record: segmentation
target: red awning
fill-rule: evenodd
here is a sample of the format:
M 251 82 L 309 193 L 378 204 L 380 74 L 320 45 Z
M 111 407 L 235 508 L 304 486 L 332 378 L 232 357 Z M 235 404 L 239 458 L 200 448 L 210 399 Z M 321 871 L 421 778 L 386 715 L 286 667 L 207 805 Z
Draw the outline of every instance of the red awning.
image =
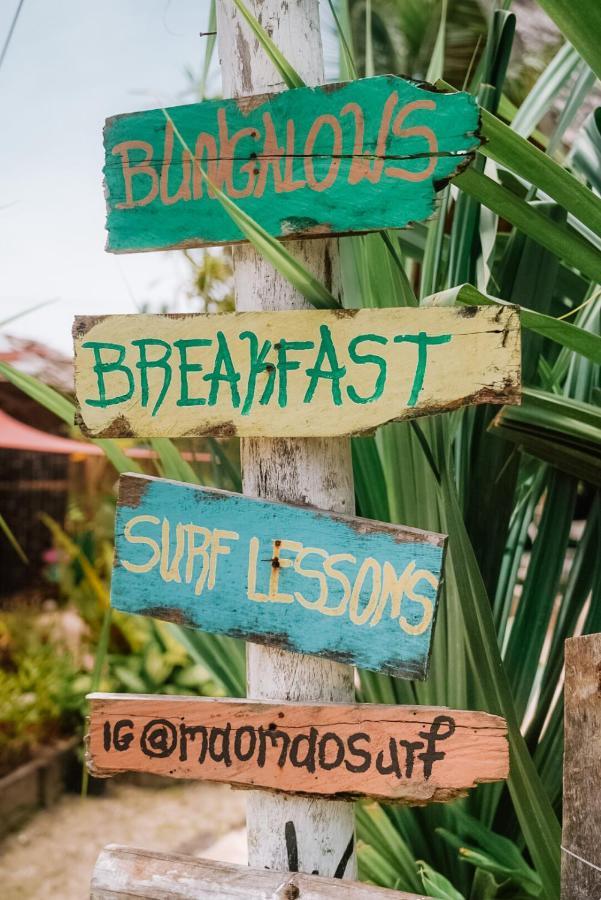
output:
M 0 449 L 5 449 L 70 455 L 74 454 L 95 455 L 102 455 L 102 450 L 94 444 L 76 441 L 42 431 L 22 423 L 0 410 Z
M 103 450 L 95 444 L 65 438 L 42 431 L 27 425 L 13 418 L 4 411 L 0 410 L 0 449 L 5 449 L 79 456 L 103 456 Z M 123 448 L 126 455 L 131 458 L 156 458 L 157 454 L 152 450 L 144 448 L 130 448 Z M 203 462 L 210 461 L 210 455 L 205 453 L 182 453 L 183 458 Z

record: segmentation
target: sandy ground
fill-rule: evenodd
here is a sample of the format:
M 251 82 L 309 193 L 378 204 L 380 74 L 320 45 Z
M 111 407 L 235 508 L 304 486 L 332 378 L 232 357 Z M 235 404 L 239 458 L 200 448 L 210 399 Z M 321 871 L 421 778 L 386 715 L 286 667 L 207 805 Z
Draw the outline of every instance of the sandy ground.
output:
M 225 861 L 245 863 L 246 850 L 244 829 L 245 801 L 243 792 L 231 790 L 228 786 L 205 784 L 179 784 L 168 788 L 140 787 L 112 782 L 103 796 L 83 799 L 66 794 L 56 806 L 35 815 L 21 831 L 6 838 L 0 845 L 0 897 L 4 900 L 86 900 L 89 896 L 90 877 L 98 853 L 108 842 L 159 850 L 199 855 Z

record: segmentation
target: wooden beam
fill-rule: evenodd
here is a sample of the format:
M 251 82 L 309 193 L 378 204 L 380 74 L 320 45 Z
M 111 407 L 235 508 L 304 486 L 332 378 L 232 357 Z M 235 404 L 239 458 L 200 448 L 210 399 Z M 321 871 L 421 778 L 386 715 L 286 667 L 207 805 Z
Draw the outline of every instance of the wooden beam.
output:
M 248 498 L 238 494 L 139 475 L 121 476 L 115 532 L 115 557 L 110 599 L 115 608 L 303 653 L 326 657 L 399 677 L 426 678 L 443 564 L 445 537 L 435 533 L 302 507 Z
M 213 315 L 124 315 L 76 318 L 74 328 L 76 391 L 79 404 L 78 420 L 88 434 L 98 437 L 167 437 L 216 434 L 264 437 L 322 437 L 362 433 L 390 421 L 443 412 L 478 403 L 519 403 L 520 377 L 520 317 L 515 307 L 494 306 L 480 307 L 370 309 L 329 311 L 303 310 Z
M 569 638 L 565 643 L 565 673 L 564 696 L 565 710 L 562 857 L 562 900 L 592 900 L 601 896 L 601 633 Z
M 415 706 L 271 703 L 241 699 L 233 700 L 146 695 L 90 694 L 90 724 L 87 739 L 87 763 L 92 775 L 103 777 L 126 771 L 144 772 L 164 776 L 229 783 L 241 787 L 336 799 L 360 797 L 418 805 L 455 799 L 477 784 L 507 778 L 509 765 L 506 721 L 488 713 Z
M 173 854 L 161 853 L 115 845 L 109 845 L 101 851 L 94 868 L 90 896 L 92 900 L 165 900 L 172 897 L 184 900 L 281 900 L 430 900 L 426 896 L 413 894 L 337 879 L 260 869 Z

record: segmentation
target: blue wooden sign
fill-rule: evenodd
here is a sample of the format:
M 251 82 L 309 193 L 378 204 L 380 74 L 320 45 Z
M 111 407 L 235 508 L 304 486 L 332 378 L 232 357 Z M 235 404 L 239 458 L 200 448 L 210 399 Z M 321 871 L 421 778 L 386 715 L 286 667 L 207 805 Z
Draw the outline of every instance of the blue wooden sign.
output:
M 116 550 L 110 602 L 115 608 L 303 653 L 319 655 L 391 675 L 421 679 L 426 677 L 446 540 L 444 535 L 306 508 L 252 499 L 236 494 L 144 476 L 121 476 L 116 526 Z

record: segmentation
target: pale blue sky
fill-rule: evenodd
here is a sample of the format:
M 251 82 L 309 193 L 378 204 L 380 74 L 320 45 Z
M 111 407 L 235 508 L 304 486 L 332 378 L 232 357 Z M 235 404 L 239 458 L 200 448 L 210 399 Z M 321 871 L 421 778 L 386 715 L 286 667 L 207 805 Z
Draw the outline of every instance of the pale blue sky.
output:
M 108 115 L 168 103 L 191 102 L 185 68 L 200 69 L 208 10 L 208 0 L 107 0 L 101 3 L 84 3 L 73 0 L 25 0 L 0 76 L 0 106 L 3 124 L 0 148 L 0 318 L 47 298 L 60 297 L 57 303 L 8 325 L 10 332 L 31 336 L 70 352 L 73 315 L 136 311 L 136 302 L 172 302 L 186 270 L 181 254 L 157 253 L 116 257 L 104 252 L 104 200 L 102 188 L 102 125 Z M 17 0 L 2 0 L 0 7 L 0 41 L 4 41 Z M 220 88 L 218 76 L 213 77 L 214 87 Z
M 136 311 L 136 304 L 150 302 L 155 307 L 167 302 L 172 310 L 185 308 L 184 288 L 188 267 L 181 253 L 105 254 L 102 130 L 107 115 L 194 100 L 186 70 L 200 73 L 206 39 L 198 35 L 207 28 L 209 0 L 103 0 L 102 4 L 68 0 L 25 0 L 0 76 L 0 107 L 3 124 L 0 143 L 0 320 L 45 299 L 59 297 L 58 302 L 8 325 L 7 331 L 39 339 L 70 354 L 72 316 Z M 0 0 L 0 46 L 4 41 L 18 0 Z M 331 27 L 326 25 L 328 69 L 334 78 L 336 49 Z M 209 87 L 217 94 L 221 88 L 216 56 Z

